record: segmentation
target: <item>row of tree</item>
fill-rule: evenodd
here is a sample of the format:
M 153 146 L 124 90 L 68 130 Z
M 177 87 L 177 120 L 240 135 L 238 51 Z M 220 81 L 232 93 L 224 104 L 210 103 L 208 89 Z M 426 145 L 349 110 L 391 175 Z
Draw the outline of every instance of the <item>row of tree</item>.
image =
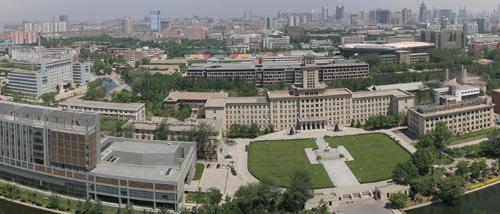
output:
M 284 192 L 271 180 L 263 179 L 259 182 L 242 186 L 238 189 L 232 198 L 226 196 L 225 202 L 221 204 L 220 193 L 209 194 L 211 197 L 195 212 L 200 214 L 217 213 L 225 214 L 242 213 L 299 213 L 304 210 L 306 201 L 313 196 L 310 174 L 305 171 L 298 171 L 293 175 L 288 187 Z M 325 204 L 315 209 L 305 213 L 315 213 L 319 214 L 328 213 Z

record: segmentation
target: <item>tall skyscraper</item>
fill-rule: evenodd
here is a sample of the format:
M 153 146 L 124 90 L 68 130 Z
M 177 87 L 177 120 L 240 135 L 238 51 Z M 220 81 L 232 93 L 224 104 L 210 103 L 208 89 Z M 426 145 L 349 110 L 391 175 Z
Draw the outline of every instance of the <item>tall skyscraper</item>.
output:
M 412 23 L 413 19 L 412 21 L 412 13 L 411 9 L 404 8 L 403 10 L 402 8 L 402 24 L 408 24 Z
M 377 23 L 383 24 L 387 24 L 389 23 L 391 19 L 390 18 L 390 11 L 387 9 L 377 9 L 376 12 L 376 19 Z
M 335 19 L 338 20 L 340 20 L 344 18 L 344 6 L 341 7 L 337 6 L 336 9 Z
M 155 32 L 159 32 L 161 28 L 160 15 L 160 11 L 151 11 L 150 16 L 150 31 Z
M 122 18 L 122 33 L 129 34 L 133 33 L 134 31 L 133 27 L 134 23 L 134 21 L 132 17 L 126 17 Z
M 67 15 L 60 15 L 59 18 L 59 22 L 64 22 L 68 23 L 69 21 L 69 16 Z
M 500 4 L 498 4 L 497 7 L 497 19 L 500 23 Z
M 321 19 L 324 21 L 328 20 L 329 16 L 328 7 L 324 6 L 322 8 Z
M 428 16 L 427 12 L 427 8 L 424 2 L 422 2 L 421 6 L 420 4 L 419 13 L 419 21 L 422 22 L 427 22 L 427 18 Z

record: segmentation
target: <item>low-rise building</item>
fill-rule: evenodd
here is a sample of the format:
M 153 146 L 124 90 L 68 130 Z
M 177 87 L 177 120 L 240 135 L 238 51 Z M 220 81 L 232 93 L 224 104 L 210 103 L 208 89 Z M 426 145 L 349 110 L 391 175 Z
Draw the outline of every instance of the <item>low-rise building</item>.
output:
M 326 89 L 326 85 L 320 84 L 318 76 L 319 71 L 316 65 L 307 64 L 298 86 L 294 85 L 290 91 L 269 91 L 267 96 L 255 97 L 242 97 L 210 98 L 205 106 L 205 117 L 223 121 L 223 129 L 229 129 L 233 124 L 246 125 L 256 124 L 262 129 L 272 127 L 276 130 L 297 129 L 302 130 L 323 129 L 337 125 L 348 126 L 353 120 L 363 123 L 371 116 L 398 114 L 403 114 L 414 105 L 413 95 L 400 90 L 395 90 L 364 92 L 352 92 L 347 89 Z
M 91 63 L 89 62 L 85 62 L 83 63 L 74 63 L 73 66 L 73 82 L 78 84 L 83 85 L 87 84 L 90 80 L 91 74 Z
M 145 120 L 145 105 L 142 103 L 114 103 L 110 102 L 90 101 L 74 98 L 72 99 L 69 99 L 59 103 L 59 107 L 65 110 L 79 111 L 88 112 L 94 112 L 104 116 L 117 117 L 122 119 L 131 120 Z
M 408 112 L 408 120 L 407 120 L 409 129 L 418 136 L 422 136 L 435 128 L 437 123 L 442 122 L 446 124 L 449 130 L 458 135 L 490 128 L 494 126 L 493 110 L 495 105 L 488 102 L 488 97 L 481 97 L 456 103 L 439 105 L 433 104 L 434 105 L 420 106 L 415 108 L 411 108 Z
M 195 109 L 199 109 L 203 108 L 209 98 L 214 97 L 228 97 L 228 94 L 224 92 L 186 92 L 172 91 L 174 92 L 170 92 L 168 96 L 164 99 L 165 106 L 168 108 L 173 109 L 177 111 L 178 110 L 180 105 L 184 104 L 188 104 L 192 106 L 191 107 Z
M 151 141 L 123 138 L 107 137 L 101 141 L 99 115 L 95 113 L 90 113 L 66 111 L 55 108 L 42 107 L 1 101 L 0 106 L 0 128 L 4 130 L 0 144 L 0 178 L 28 186 L 48 191 L 80 198 L 89 198 L 119 204 L 131 204 L 155 208 L 164 208 L 177 211 L 183 206 L 184 190 L 185 182 L 190 182 L 195 173 L 196 151 L 196 143 L 192 142 L 166 141 Z
M 213 140 L 220 139 L 221 135 L 221 131 L 222 125 L 221 121 L 210 119 L 191 119 L 184 121 L 180 121 L 176 119 L 172 118 L 157 118 L 157 117 L 150 120 L 138 121 L 131 121 L 123 126 L 133 125 L 134 131 L 132 135 L 134 139 L 156 140 L 155 132 L 159 126 L 163 123 L 166 125 L 168 131 L 163 134 L 166 134 L 167 140 L 171 140 L 176 141 L 188 139 L 192 130 L 196 128 L 202 124 L 208 125 L 214 131 L 212 136 L 209 136 L 209 139 Z
M 295 60 L 304 58 L 304 56 L 301 57 L 291 56 L 280 58 L 265 58 L 263 63 L 217 64 L 194 64 L 187 69 L 187 76 L 210 78 L 233 78 L 237 77 L 249 81 L 254 82 L 258 85 L 270 84 L 284 82 L 291 84 L 301 81 L 303 70 L 303 65 Z M 361 60 L 338 59 L 332 59 L 318 60 L 314 61 L 318 67 L 318 77 L 321 82 L 327 82 L 338 79 L 355 78 L 363 78 L 368 77 L 369 71 L 369 65 Z
M 57 87 L 73 82 L 72 62 L 70 58 L 61 58 L 59 59 L 41 59 L 36 66 L 36 69 L 30 70 L 26 70 L 14 69 L 10 71 L 7 76 L 8 83 L 7 84 L 7 88 L 12 91 L 21 93 L 28 96 L 38 97 L 47 93 L 56 91 Z

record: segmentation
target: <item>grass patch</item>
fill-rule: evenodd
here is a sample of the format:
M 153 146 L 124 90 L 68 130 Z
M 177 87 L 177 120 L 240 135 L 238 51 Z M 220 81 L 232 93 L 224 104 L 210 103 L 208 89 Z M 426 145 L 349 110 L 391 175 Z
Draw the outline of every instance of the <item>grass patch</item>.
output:
M 43 207 L 47 208 L 49 201 L 49 195 L 43 194 L 39 192 L 26 189 L 18 185 L 15 185 L 19 192 L 16 196 L 16 200 L 26 203 L 30 203 L 34 205 L 39 207 Z M 74 213 L 79 203 L 75 200 L 67 198 L 61 194 L 56 194 L 59 198 L 59 204 L 60 210 L 67 212 Z M 117 208 L 109 206 L 103 205 L 103 214 L 113 214 L 117 213 Z M 0 189 L 4 189 L 7 184 L 4 181 L 0 181 Z M 143 213 L 142 211 L 134 210 L 133 213 L 136 214 Z M 81 201 L 82 205 L 86 201 Z M 7 200 L 12 200 L 11 198 Z
M 388 136 L 384 134 L 377 133 L 373 134 L 368 134 L 325 138 L 331 147 L 344 146 L 355 160 L 347 162 L 348 166 L 361 183 L 368 183 L 391 179 L 393 171 L 398 163 L 408 161 L 411 157 L 411 155 Z
M 195 174 L 193 180 L 200 180 L 203 174 L 205 167 L 205 165 L 201 163 L 196 163 L 195 168 Z
M 473 132 L 468 133 L 461 135 L 456 135 L 451 137 L 450 140 L 450 145 L 454 145 L 471 141 L 478 140 L 485 138 L 489 137 L 488 136 L 494 128 L 488 128 L 490 129 L 485 129 Z
M 186 197 L 185 202 L 187 203 L 198 204 L 202 204 L 208 202 L 208 193 L 202 192 L 191 192 L 186 195 Z
M 469 189 L 470 190 L 476 189 L 482 187 L 496 182 L 500 182 L 500 177 L 496 177 L 498 178 L 492 178 L 480 183 L 477 183 L 470 186 Z
M 321 164 L 311 165 L 304 151 L 305 148 L 318 148 L 313 139 L 303 139 L 301 140 L 264 141 L 253 142 L 249 145 L 248 164 L 249 170 L 253 176 L 259 179 L 268 178 L 273 179 L 280 187 L 287 187 L 294 172 L 301 170 L 305 170 L 309 172 L 311 176 L 313 188 L 326 188 L 334 186 L 324 168 Z

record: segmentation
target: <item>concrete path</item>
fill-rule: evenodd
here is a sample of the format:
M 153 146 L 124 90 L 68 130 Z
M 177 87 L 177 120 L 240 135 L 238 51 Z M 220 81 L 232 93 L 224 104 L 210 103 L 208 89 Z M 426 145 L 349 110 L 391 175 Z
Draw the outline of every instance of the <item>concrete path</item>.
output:
M 344 187 L 358 185 L 360 184 L 357 179 L 349 168 L 343 160 L 323 160 L 325 161 L 321 161 L 327 173 L 332 181 L 336 187 Z
M 448 148 L 458 148 L 465 147 L 467 146 L 480 144 L 480 143 L 488 140 L 488 138 L 485 138 L 481 139 L 468 142 L 466 142 L 458 144 L 448 146 Z
M 315 142 L 317 145 L 319 150 L 323 150 L 327 148 L 328 147 L 328 143 L 325 141 L 323 137 L 318 137 L 320 138 L 316 138 Z

